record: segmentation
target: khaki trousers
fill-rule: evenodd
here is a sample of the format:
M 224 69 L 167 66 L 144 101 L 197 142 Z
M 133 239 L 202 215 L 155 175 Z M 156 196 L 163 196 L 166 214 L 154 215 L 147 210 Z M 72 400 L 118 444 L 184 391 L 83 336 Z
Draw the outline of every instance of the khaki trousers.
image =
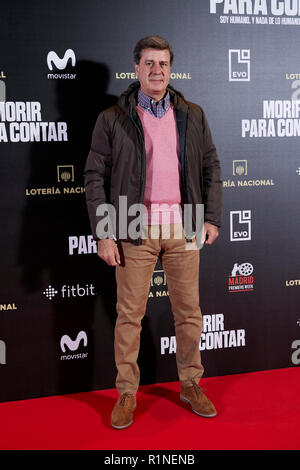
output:
M 185 385 L 193 379 L 198 381 L 203 374 L 199 346 L 202 329 L 202 317 L 199 305 L 199 257 L 200 253 L 196 246 L 196 242 L 187 243 L 183 233 L 182 224 L 172 224 L 167 225 L 148 226 L 148 238 L 142 240 L 142 245 L 136 246 L 129 242 L 118 242 L 121 256 L 121 264 L 116 267 L 117 295 L 117 311 L 118 315 L 115 327 L 115 360 L 118 372 L 116 380 L 116 387 L 120 395 L 126 392 L 135 394 L 139 385 L 140 373 L 137 361 L 140 345 L 141 321 L 145 314 L 152 275 L 159 255 L 166 277 L 172 311 L 174 318 L 177 348 L 176 353 L 176 358 L 179 380 Z

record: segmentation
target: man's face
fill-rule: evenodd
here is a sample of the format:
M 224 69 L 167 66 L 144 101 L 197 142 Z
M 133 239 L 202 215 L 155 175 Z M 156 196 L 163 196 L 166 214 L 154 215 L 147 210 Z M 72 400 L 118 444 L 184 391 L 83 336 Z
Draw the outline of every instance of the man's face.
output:
M 142 50 L 141 55 L 140 63 L 135 65 L 136 74 L 140 82 L 141 91 L 147 95 L 158 101 L 163 97 L 170 79 L 170 54 L 168 50 L 159 50 L 150 48 Z

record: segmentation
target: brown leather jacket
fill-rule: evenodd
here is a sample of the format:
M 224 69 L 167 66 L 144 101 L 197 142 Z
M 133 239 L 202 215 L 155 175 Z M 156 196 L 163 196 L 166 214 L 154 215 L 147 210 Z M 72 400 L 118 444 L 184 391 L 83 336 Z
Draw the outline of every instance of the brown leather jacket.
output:
M 97 239 L 102 238 L 96 230 L 97 224 L 104 216 L 95 214 L 100 204 L 109 203 L 115 208 L 116 216 L 116 226 L 114 235 L 118 238 L 130 240 L 137 244 L 141 243 L 140 238 L 133 240 L 119 232 L 119 212 L 125 208 L 119 206 L 119 196 L 127 196 L 127 208 L 134 204 L 143 202 L 145 182 L 145 150 L 143 129 L 136 110 L 136 97 L 140 82 L 134 82 L 120 97 L 117 104 L 105 110 L 99 115 L 93 132 L 91 148 L 88 156 L 84 173 L 86 199 L 93 237 Z M 175 111 L 180 143 L 181 181 L 182 202 L 194 208 L 196 204 L 204 204 L 204 220 L 220 227 L 221 223 L 222 189 L 220 170 L 220 164 L 205 115 L 200 106 L 185 100 L 182 94 L 168 85 L 168 89 Z M 128 224 L 137 216 L 128 216 Z M 193 211 L 193 229 L 195 215 Z

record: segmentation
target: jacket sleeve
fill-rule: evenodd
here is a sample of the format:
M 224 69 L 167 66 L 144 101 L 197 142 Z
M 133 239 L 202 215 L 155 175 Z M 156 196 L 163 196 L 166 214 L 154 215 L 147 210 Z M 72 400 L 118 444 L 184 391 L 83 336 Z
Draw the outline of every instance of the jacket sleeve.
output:
M 212 138 L 209 126 L 204 111 L 202 117 L 204 147 L 203 164 L 203 182 L 204 204 L 204 220 L 219 227 L 221 226 L 222 200 L 222 187 L 220 163 Z
M 96 240 L 106 237 L 99 237 L 96 230 L 98 222 L 104 217 L 96 215 L 97 209 L 101 204 L 109 204 L 110 183 L 111 167 L 112 161 L 111 157 L 112 153 L 112 148 L 110 131 L 106 119 L 105 112 L 102 112 L 97 119 L 92 136 L 92 141 L 84 172 L 84 181 L 85 193 L 89 217 L 93 238 Z

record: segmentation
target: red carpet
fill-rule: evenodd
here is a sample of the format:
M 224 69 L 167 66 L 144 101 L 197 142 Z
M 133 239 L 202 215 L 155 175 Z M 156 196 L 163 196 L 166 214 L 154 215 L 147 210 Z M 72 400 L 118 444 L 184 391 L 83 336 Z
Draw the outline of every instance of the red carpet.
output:
M 291 368 L 202 379 L 201 386 L 215 404 L 219 413 L 216 418 L 202 418 L 191 412 L 189 406 L 180 401 L 178 394 L 180 387 L 178 382 L 144 386 L 140 388 L 134 424 L 127 429 L 118 431 L 110 428 L 110 414 L 117 395 L 116 390 L 109 390 L 43 398 L 4 403 L 0 403 L 0 448 L 13 450 L 38 449 L 62 449 L 67 450 L 78 449 L 141 449 L 148 450 L 165 449 L 172 450 L 183 449 L 194 450 L 198 449 L 215 450 L 239 449 L 246 450 L 300 450 L 300 368 Z

